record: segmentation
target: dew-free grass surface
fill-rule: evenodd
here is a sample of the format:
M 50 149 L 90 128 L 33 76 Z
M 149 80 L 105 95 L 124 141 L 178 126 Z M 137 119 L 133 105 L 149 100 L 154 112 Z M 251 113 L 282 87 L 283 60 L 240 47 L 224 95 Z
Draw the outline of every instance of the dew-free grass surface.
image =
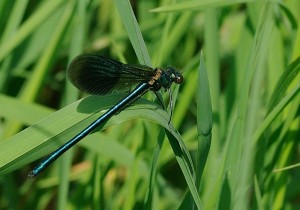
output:
M 270 0 L 134 1 L 121 0 L 109 1 L 92 0 L 16 1 L 2 0 L 0 4 L 0 195 L 0 209 L 222 209 L 298 209 L 300 192 L 299 152 L 300 128 L 299 110 L 300 100 L 300 29 L 300 2 L 296 0 L 277 1 Z M 127 63 L 140 63 L 155 67 L 175 66 L 184 75 L 184 84 L 172 86 L 172 122 L 168 124 L 171 111 L 162 109 L 154 94 L 148 93 L 134 104 L 115 116 L 61 157 L 39 176 L 34 179 L 28 179 L 27 174 L 41 158 L 62 145 L 124 96 L 120 94 L 104 96 L 88 96 L 81 94 L 66 79 L 65 70 L 72 59 L 82 52 L 99 54 Z M 161 91 L 165 104 L 170 105 L 168 92 Z

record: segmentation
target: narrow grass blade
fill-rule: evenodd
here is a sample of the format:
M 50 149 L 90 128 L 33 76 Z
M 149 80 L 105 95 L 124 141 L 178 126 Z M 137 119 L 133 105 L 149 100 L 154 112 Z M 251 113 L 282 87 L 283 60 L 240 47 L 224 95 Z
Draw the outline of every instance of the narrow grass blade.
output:
M 48 154 L 52 151 L 56 149 L 76 134 L 78 130 L 86 126 L 94 120 L 100 115 L 99 110 L 107 109 L 109 107 L 113 105 L 121 98 L 116 96 L 104 97 L 91 96 L 76 102 L 56 112 L 32 126 L 26 129 L 1 143 L 1 148 L 3 148 L 4 152 L 0 154 L 0 175 L 4 174 L 21 167 L 35 160 Z M 118 122 L 125 120 L 128 114 L 126 110 L 118 115 Z M 150 116 L 158 121 L 160 115 L 158 114 L 152 117 L 148 111 L 141 115 L 148 117 Z M 132 114 L 131 113 L 131 118 L 138 117 L 141 113 L 137 112 Z M 113 120 L 116 124 L 113 117 L 104 127 L 109 126 Z M 155 109 L 156 106 L 150 106 L 148 104 L 149 111 Z M 130 114 L 127 119 L 130 119 Z
M 138 24 L 132 9 L 129 1 L 127 0 L 115 0 L 115 3 L 117 7 L 122 20 L 128 34 L 129 38 L 138 58 L 139 62 L 148 66 L 152 66 L 149 54 L 144 41 Z
M 160 8 L 153 9 L 150 11 L 155 12 L 169 12 L 182 11 L 189 10 L 187 11 L 196 10 L 202 10 L 206 9 L 219 7 L 233 5 L 231 4 L 246 3 L 255 2 L 258 0 L 225 0 L 227 1 L 221 0 L 203 0 L 201 1 L 195 0 L 191 1 L 185 2 L 179 2 L 171 5 L 159 7 Z
M 210 97 L 210 91 L 209 84 L 203 55 L 201 52 L 200 59 L 200 64 L 198 76 L 197 103 L 197 117 L 198 139 L 198 149 L 197 166 L 196 164 L 197 172 L 197 180 L 196 182 L 198 190 L 199 188 L 201 179 L 208 155 L 210 149 L 212 134 L 212 109 Z

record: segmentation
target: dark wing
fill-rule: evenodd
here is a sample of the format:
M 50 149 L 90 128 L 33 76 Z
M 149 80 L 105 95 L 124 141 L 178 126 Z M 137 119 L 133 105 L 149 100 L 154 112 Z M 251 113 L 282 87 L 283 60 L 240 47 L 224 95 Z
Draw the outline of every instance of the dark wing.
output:
M 117 61 L 104 57 L 96 55 L 87 54 L 83 54 L 78 56 L 72 61 L 67 70 L 67 75 L 70 81 L 80 90 L 89 94 L 102 95 L 107 94 L 111 94 L 119 92 L 129 92 L 132 86 L 142 82 L 147 82 L 155 73 L 153 69 L 147 66 L 139 65 L 123 64 Z

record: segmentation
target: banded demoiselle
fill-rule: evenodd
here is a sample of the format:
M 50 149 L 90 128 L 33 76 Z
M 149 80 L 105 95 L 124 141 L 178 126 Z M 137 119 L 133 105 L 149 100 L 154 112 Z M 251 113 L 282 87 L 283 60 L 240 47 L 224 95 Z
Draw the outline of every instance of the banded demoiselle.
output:
M 53 162 L 65 152 L 82 139 L 92 132 L 95 128 L 126 107 L 130 105 L 148 91 L 159 91 L 162 87 L 166 90 L 170 89 L 172 83 L 181 84 L 183 81 L 183 76 L 173 68 L 169 67 L 165 69 L 157 68 L 154 69 L 145 65 L 129 64 L 125 64 L 103 56 L 87 54 L 83 54 L 78 56 L 72 61 L 67 69 L 67 76 L 74 86 L 86 93 L 96 95 L 100 95 L 111 94 L 115 92 L 130 92 L 127 96 L 121 100 L 78 134 L 39 163 L 28 175 L 31 178 L 35 177 L 43 171 Z M 130 90 L 135 84 L 136 86 L 131 92 Z

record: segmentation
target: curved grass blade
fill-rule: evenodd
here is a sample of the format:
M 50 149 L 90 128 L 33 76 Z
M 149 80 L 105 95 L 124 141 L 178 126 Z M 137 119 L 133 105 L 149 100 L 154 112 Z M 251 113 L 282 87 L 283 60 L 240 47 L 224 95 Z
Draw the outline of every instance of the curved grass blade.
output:
M 22 167 L 31 162 L 46 155 L 51 151 L 56 149 L 76 134 L 81 128 L 86 126 L 100 115 L 108 108 L 113 105 L 119 100 L 120 96 L 114 95 L 108 96 L 90 96 L 76 102 L 56 112 L 32 126 L 24 130 L 1 143 L 0 146 L 3 150 L 0 155 L 0 176 Z M 137 111 L 134 113 L 128 115 L 128 113 L 132 109 L 129 107 L 118 115 L 109 120 L 101 129 L 105 128 L 113 124 L 140 116 L 145 118 L 152 115 L 143 109 L 144 115 Z M 139 105 L 153 111 L 159 108 L 154 103 L 146 103 L 146 105 Z

